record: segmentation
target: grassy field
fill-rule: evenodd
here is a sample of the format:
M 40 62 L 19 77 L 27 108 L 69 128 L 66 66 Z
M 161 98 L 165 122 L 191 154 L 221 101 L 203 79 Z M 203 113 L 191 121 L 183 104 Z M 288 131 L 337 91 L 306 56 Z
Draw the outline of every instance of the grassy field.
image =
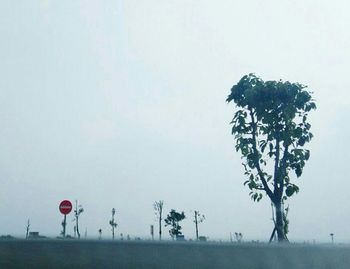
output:
M 0 245 L 0 269 L 13 268 L 133 268 L 137 269 L 146 268 L 205 268 L 218 269 L 222 268 L 241 269 L 249 268 L 264 269 L 272 269 L 276 268 L 291 269 L 303 268 L 308 269 L 333 269 L 350 268 L 350 246 L 326 246 L 296 245 L 292 244 L 283 246 L 260 244 L 226 244 L 177 242 L 117 241 L 57 240 L 34 240 L 30 241 L 20 240 L 1 240 Z

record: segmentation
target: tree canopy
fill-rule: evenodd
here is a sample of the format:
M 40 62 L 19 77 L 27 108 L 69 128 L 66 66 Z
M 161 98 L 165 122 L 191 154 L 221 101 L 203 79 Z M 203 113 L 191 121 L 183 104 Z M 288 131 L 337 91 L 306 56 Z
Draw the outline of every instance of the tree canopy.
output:
M 166 225 L 164 226 L 170 226 L 172 227 L 169 231 L 170 236 L 174 239 L 174 237 L 175 237 L 182 234 L 181 231 L 182 227 L 179 224 L 179 222 L 186 218 L 184 212 L 179 213 L 173 209 L 172 209 L 165 220 Z

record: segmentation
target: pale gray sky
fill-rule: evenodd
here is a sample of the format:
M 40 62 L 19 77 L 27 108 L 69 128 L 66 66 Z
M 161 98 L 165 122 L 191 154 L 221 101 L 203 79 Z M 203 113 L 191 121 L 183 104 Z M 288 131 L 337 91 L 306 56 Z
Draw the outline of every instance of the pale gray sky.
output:
M 242 232 L 246 239 L 267 240 L 272 229 L 270 202 L 266 197 L 258 204 L 252 202 L 248 196 L 249 190 L 243 186 L 244 178 L 239 155 L 235 151 L 229 123 L 233 114 L 233 107 L 224 103 L 230 89 L 243 75 L 253 72 L 265 79 L 283 79 L 310 85 L 319 108 L 310 119 L 315 138 L 310 145 L 311 157 L 301 178 L 297 180 L 302 191 L 290 200 L 290 241 L 329 241 L 329 233 L 334 232 L 336 241 L 350 242 L 350 207 L 348 196 L 350 185 L 347 167 L 350 156 L 347 140 L 350 134 L 347 77 L 350 67 L 350 17 L 348 1 L 275 0 L 233 1 L 188 0 L 62 1 L 25 1 L 1 0 L 0 5 L 0 183 L 0 234 L 24 235 L 27 217 L 31 219 L 32 230 L 48 235 L 58 235 L 62 218 L 57 209 L 61 199 L 79 200 L 86 210 L 81 217 L 81 231 L 87 227 L 89 236 L 97 236 L 97 230 L 102 227 L 105 237 L 110 234 L 108 223 L 112 206 L 117 210 L 118 233 L 147 237 L 150 224 L 155 223 L 152 202 L 163 198 L 166 212 L 171 209 L 184 210 L 188 217 L 183 223 L 185 237 L 193 238 L 195 233 L 190 210 L 198 210 L 206 215 L 207 220 L 200 226 L 200 233 L 213 238 L 228 239 L 230 232 Z M 73 233 L 72 215 L 69 215 L 68 232 Z

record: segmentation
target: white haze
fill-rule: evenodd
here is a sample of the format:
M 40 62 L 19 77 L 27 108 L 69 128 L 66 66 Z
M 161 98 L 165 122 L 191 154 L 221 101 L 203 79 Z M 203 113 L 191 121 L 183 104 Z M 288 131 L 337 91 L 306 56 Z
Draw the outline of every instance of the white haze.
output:
M 285 1 L 229 1 L 136 0 L 120 1 L 23 1 L 1 0 L 0 8 L 0 234 L 24 235 L 27 218 L 31 219 L 31 229 L 45 235 L 59 235 L 62 217 L 58 211 L 58 204 L 62 199 L 79 200 L 85 210 L 81 217 L 81 231 L 88 230 L 88 236 L 97 236 L 98 229 L 102 227 L 104 237 L 110 237 L 109 221 L 112 207 L 117 209 L 118 234 L 149 237 L 149 224 L 156 224 L 152 205 L 155 200 L 164 199 L 166 213 L 171 209 L 184 210 L 188 218 L 183 223 L 183 232 L 187 238 L 194 238 L 195 232 L 190 210 L 198 210 L 206 216 L 206 221 L 200 225 L 200 233 L 214 239 L 228 240 L 230 232 L 242 232 L 247 240 L 267 240 L 272 230 L 270 203 L 266 197 L 256 205 L 249 198 L 239 154 L 235 152 L 229 123 L 233 114 L 233 106 L 225 103 L 229 90 L 243 75 L 253 72 L 265 79 L 282 79 L 305 84 L 313 91 L 318 107 L 310 120 L 315 138 L 310 145 L 311 157 L 301 178 L 297 179 L 301 192 L 290 200 L 290 241 L 330 241 L 329 233 L 334 232 L 336 242 L 350 242 L 350 206 L 348 202 L 350 183 L 347 167 L 349 160 L 349 95 L 347 75 L 350 68 L 350 4 L 346 1 Z M 73 227 L 70 214 L 67 230 L 72 235 Z

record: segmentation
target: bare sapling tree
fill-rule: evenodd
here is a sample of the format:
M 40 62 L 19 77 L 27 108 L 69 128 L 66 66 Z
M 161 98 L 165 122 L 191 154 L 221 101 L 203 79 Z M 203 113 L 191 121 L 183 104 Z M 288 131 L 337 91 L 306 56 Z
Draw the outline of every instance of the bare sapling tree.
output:
M 194 220 L 196 232 L 196 238 L 197 242 L 199 240 L 198 225 L 198 224 L 203 222 L 205 220 L 205 216 L 199 213 L 200 212 L 195 210 L 194 213 Z
M 79 201 L 75 200 L 74 218 L 75 223 L 74 232 L 74 236 L 78 235 L 78 239 L 80 239 L 79 222 L 79 218 L 81 214 L 82 212 L 83 214 L 84 210 L 82 206 L 83 205 L 79 205 L 78 207 L 78 202 Z
M 28 218 L 26 228 L 26 239 L 30 238 L 29 237 L 30 224 L 30 220 Z
M 240 151 L 247 180 L 243 183 L 250 189 L 250 195 L 253 200 L 259 202 L 265 193 L 274 205 L 275 215 L 275 225 L 274 230 L 277 234 L 279 242 L 288 241 L 285 228 L 285 219 L 283 205 L 286 200 L 298 192 L 299 188 L 293 180 L 292 171 L 298 178 L 302 175 L 304 167 L 310 156 L 310 151 L 304 147 L 314 137 L 310 131 L 311 126 L 308 120 L 309 112 L 316 109 L 316 104 L 312 98 L 312 94 L 305 85 L 283 81 L 265 81 L 253 74 L 249 74 L 242 77 L 238 83 L 231 88 L 231 92 L 225 101 L 235 103 L 234 116 L 231 122 L 236 151 Z
M 235 238 L 238 243 L 241 243 L 243 238 L 243 234 L 239 232 L 235 232 Z
M 109 222 L 110 226 L 111 224 L 112 230 L 112 238 L 114 241 L 115 237 L 115 229 L 117 226 L 118 225 L 115 220 L 115 216 L 116 212 L 115 208 L 112 208 L 112 218 Z
M 154 202 L 153 206 L 154 206 L 155 213 L 159 224 L 159 240 L 163 239 L 162 238 L 162 217 L 164 201 L 162 200 Z

